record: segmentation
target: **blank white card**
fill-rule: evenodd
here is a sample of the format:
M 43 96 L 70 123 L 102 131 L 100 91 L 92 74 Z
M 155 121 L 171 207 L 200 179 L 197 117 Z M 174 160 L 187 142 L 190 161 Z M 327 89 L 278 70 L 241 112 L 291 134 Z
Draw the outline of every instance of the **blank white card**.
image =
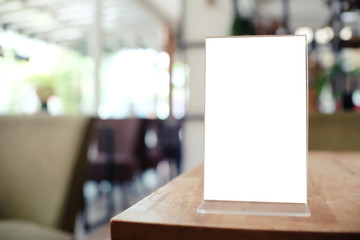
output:
M 269 36 L 206 38 L 205 133 L 204 200 L 297 203 L 307 203 L 307 197 L 307 52 L 305 36 Z

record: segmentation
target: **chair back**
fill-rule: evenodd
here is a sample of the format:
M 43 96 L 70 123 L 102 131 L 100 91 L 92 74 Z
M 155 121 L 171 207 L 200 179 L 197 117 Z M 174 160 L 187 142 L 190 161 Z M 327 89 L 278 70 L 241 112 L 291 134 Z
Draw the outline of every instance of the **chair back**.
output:
M 114 149 L 115 153 L 128 154 L 135 154 L 137 155 L 142 154 L 144 141 L 143 136 L 144 138 L 144 124 L 145 120 L 138 118 L 129 118 L 127 119 L 116 119 L 98 120 L 98 126 L 100 129 L 111 130 L 113 133 Z M 104 149 L 98 149 L 101 151 Z
M 42 116 L 0 116 L 0 218 L 28 220 L 47 226 L 67 231 L 72 233 L 74 227 L 75 217 L 80 205 L 82 197 L 82 184 L 86 177 L 87 149 L 93 123 L 93 118 L 84 116 L 68 116 L 54 117 Z

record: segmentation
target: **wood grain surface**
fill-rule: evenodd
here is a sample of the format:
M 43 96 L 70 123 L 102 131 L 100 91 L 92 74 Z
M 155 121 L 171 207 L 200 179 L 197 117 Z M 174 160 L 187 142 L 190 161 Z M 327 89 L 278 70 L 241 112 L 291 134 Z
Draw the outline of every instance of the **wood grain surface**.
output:
M 311 217 L 256 216 L 250 215 L 202 214 L 196 211 L 203 198 L 203 165 L 181 175 L 166 185 L 115 217 L 111 221 L 111 236 L 113 240 L 148 239 L 360 239 L 360 152 L 310 152 L 308 156 L 308 202 L 311 212 Z

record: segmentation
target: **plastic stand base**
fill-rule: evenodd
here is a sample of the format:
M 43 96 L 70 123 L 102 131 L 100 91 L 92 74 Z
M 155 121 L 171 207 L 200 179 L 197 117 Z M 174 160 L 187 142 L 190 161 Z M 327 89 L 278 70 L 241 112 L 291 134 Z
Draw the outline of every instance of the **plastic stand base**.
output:
M 307 217 L 311 216 L 310 210 L 307 204 L 301 203 L 282 203 L 260 202 L 252 202 L 230 201 L 223 201 L 203 200 L 197 210 L 198 213 L 224 214 L 252 215 L 257 215 L 280 216 L 290 216 Z

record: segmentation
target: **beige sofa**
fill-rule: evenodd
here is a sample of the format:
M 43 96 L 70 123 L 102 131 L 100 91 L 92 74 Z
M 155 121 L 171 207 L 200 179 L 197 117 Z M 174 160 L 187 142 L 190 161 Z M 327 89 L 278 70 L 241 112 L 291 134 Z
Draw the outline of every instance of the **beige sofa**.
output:
M 64 116 L 60 117 L 38 116 L 1 116 L 0 121 L 0 239 L 72 239 L 75 217 L 81 201 L 82 187 L 86 172 L 86 152 L 90 137 L 93 122 L 93 118 L 82 116 Z

